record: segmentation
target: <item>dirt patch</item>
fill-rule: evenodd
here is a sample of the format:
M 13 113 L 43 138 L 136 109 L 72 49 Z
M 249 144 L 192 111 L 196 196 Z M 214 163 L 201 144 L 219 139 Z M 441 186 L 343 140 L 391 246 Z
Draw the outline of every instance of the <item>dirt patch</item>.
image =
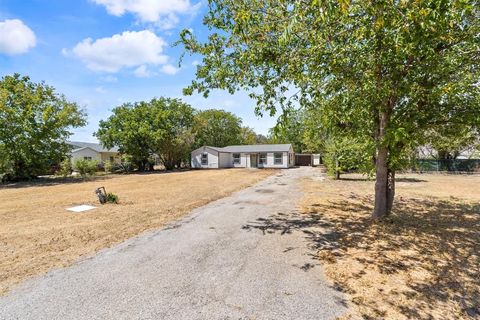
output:
M 237 201 L 232 204 L 237 205 L 259 205 L 263 203 L 259 201 L 247 200 L 245 201 Z
M 180 173 L 116 176 L 103 177 L 93 181 L 69 183 L 32 185 L 22 184 L 0 189 L 0 274 L 0 294 L 4 293 L 15 284 L 30 276 L 41 274 L 53 268 L 68 266 L 82 256 L 90 254 L 148 230 L 162 227 L 167 223 L 180 217 L 195 208 L 217 199 L 227 196 L 236 191 L 251 185 L 269 175 L 274 174 L 274 170 L 255 170 L 232 169 L 228 170 L 189 171 Z M 98 186 L 105 186 L 107 191 L 117 194 L 120 198 L 120 205 L 99 205 L 93 192 Z M 80 204 L 98 205 L 97 209 L 83 213 L 70 213 L 65 208 Z
M 353 312 L 344 318 L 385 319 L 465 319 L 480 318 L 480 197 L 479 191 L 480 176 L 426 175 L 400 175 L 393 215 L 382 223 L 375 223 L 369 218 L 372 211 L 374 183 L 355 175 L 347 175 L 348 180 L 316 182 L 306 178 L 303 182 L 305 195 L 302 215 L 279 222 L 278 216 L 272 224 L 285 229 L 300 229 L 304 231 L 314 258 L 321 261 L 327 275 L 338 288 L 350 295 Z
M 257 189 L 256 192 L 261 193 L 274 193 L 274 190 L 270 189 Z

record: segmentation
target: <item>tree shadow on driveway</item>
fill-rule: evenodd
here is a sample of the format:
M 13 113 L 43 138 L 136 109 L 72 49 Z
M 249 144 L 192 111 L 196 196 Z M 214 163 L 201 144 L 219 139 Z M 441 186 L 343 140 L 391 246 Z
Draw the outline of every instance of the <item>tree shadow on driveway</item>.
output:
M 373 200 L 370 196 L 352 195 L 348 197 L 310 205 L 302 212 L 280 213 L 243 225 L 244 230 L 261 230 L 265 235 L 275 233 L 283 235 L 299 231 L 304 235 L 312 261 L 306 263 L 305 272 L 321 260 L 326 273 L 334 282 L 335 286 L 350 294 L 352 302 L 357 306 L 362 317 L 367 319 L 382 318 L 411 318 L 418 319 L 449 318 L 480 318 L 480 204 L 446 201 L 436 199 L 398 198 L 395 204 L 394 214 L 381 223 L 374 223 L 370 217 Z

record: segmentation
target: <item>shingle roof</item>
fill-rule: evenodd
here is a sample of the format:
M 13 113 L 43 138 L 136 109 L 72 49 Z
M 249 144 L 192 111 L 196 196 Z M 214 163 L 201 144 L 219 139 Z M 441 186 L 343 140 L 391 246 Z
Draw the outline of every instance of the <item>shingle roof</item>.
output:
M 109 149 L 104 148 L 102 144 L 98 143 L 83 142 L 73 141 L 68 141 L 67 143 L 73 147 L 73 151 L 80 149 L 87 148 L 93 149 L 94 151 L 99 152 L 118 152 L 118 148 L 116 147 Z
M 291 144 L 260 144 L 256 145 L 239 145 L 227 146 L 222 148 L 210 147 L 215 150 L 221 152 L 237 153 L 244 152 L 287 152 L 291 149 Z

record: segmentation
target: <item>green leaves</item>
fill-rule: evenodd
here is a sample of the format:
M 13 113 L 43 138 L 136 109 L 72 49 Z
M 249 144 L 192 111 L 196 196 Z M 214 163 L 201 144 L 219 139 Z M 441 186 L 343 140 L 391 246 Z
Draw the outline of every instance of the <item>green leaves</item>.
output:
M 243 143 L 242 130 L 242 120 L 230 112 L 217 109 L 207 109 L 209 110 L 198 111 L 195 115 L 194 120 L 195 147 L 206 146 L 204 145 L 219 147 L 224 147 L 228 145 L 235 145 Z
M 480 79 L 480 5 L 478 0 L 356 1 L 315 0 L 310 2 L 282 1 L 210 0 L 210 10 L 204 22 L 213 30 L 206 43 L 199 42 L 193 35 L 184 43 L 187 53 L 203 55 L 203 61 L 191 86 L 184 91 L 189 94 L 196 91 L 208 94 L 210 89 L 224 89 L 229 91 L 250 90 L 257 103 L 256 111 L 273 114 L 277 109 L 286 110 L 292 108 L 319 109 L 316 120 L 326 131 L 341 137 L 353 134 L 378 145 L 388 146 L 392 164 L 398 162 L 424 141 L 426 133 L 437 128 L 439 123 L 480 127 Z M 381 112 L 389 113 L 385 137 L 378 134 L 378 119 Z M 298 91 L 298 99 L 291 99 L 291 91 Z M 282 87 L 295 88 L 285 92 Z
M 28 77 L 23 77 L 18 74 L 12 76 L 5 76 L 0 81 L 0 175 L 7 175 L 9 179 L 24 179 L 48 173 L 51 165 L 58 163 L 65 157 L 69 150 L 65 142 L 71 134 L 69 129 L 83 126 L 86 122 L 86 114 L 74 103 L 68 102 L 64 96 L 57 94 L 53 88 L 42 83 L 32 83 Z
M 284 110 L 281 116 L 278 118 L 276 126 L 270 130 L 271 139 L 273 143 L 290 143 L 293 145 L 295 152 L 300 153 L 307 152 L 307 147 L 305 143 L 305 136 L 304 138 L 305 131 L 309 129 L 306 125 L 307 119 L 306 113 L 302 110 L 297 110 L 293 108 L 289 108 Z M 308 151 L 318 152 L 319 150 L 314 147 L 313 149 Z
M 95 134 L 106 147 L 118 146 L 120 151 L 131 156 L 140 170 L 145 170 L 151 161 L 152 157 L 157 154 L 165 166 L 170 168 L 187 160 L 190 148 L 193 143 L 192 131 L 194 109 L 187 104 L 178 99 L 162 98 L 153 99 L 148 102 L 139 102 L 132 104 L 125 104 L 112 110 L 113 115 L 104 121 L 100 121 L 99 129 Z
M 438 130 L 441 125 L 480 127 L 480 4 L 478 0 L 368 0 L 362 1 L 340 0 L 283 1 L 271 0 L 210 0 L 205 23 L 213 32 L 204 44 L 192 37 L 183 42 L 188 53 L 203 55 L 203 64 L 197 68 L 196 78 L 185 92 L 190 93 L 196 91 L 206 94 L 212 89 L 222 89 L 230 91 L 249 90 L 250 96 L 258 101 L 255 112 L 275 114 L 277 109 L 288 110 L 301 107 L 311 113 L 321 129 L 319 135 L 307 128 L 300 139 L 314 147 L 323 145 L 312 140 L 322 136 L 333 140 L 335 145 L 344 150 L 342 142 L 354 139 L 354 143 L 364 152 L 345 152 L 359 156 L 359 166 L 370 159 L 376 159 L 377 173 L 385 175 L 377 180 L 375 217 L 380 217 L 388 211 L 387 194 L 392 194 L 386 182 L 395 169 L 403 167 L 414 149 L 426 140 L 428 132 Z

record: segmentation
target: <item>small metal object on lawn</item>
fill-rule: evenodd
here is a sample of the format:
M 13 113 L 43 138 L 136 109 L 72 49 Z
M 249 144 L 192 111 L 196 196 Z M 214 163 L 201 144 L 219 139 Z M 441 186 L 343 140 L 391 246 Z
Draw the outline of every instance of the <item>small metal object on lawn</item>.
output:
M 100 187 L 95 190 L 95 194 L 96 194 L 101 204 L 105 204 L 107 201 L 107 194 L 105 189 L 102 185 L 102 187 Z

